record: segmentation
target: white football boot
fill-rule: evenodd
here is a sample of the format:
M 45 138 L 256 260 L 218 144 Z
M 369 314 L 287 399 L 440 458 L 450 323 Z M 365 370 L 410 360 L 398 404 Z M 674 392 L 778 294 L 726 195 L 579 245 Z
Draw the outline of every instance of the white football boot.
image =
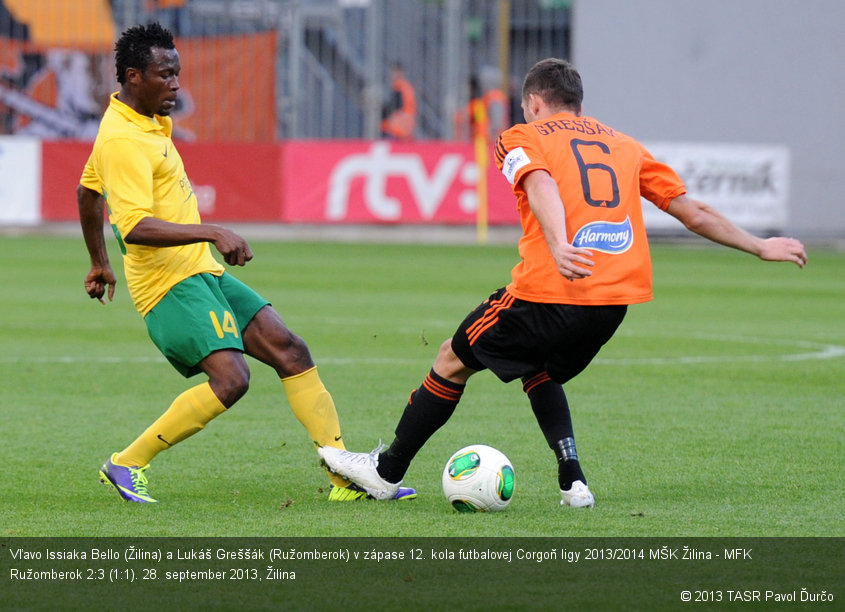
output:
M 595 499 L 588 487 L 584 482 L 578 480 L 574 482 L 569 490 L 560 490 L 562 496 L 561 505 L 577 508 L 582 507 L 594 507 L 595 503 Z
M 372 497 L 378 500 L 387 500 L 394 499 L 402 483 L 390 483 L 384 480 L 377 472 L 379 454 L 383 448 L 381 444 L 370 453 L 356 453 L 327 446 L 319 447 L 318 453 L 329 469 L 360 486 Z

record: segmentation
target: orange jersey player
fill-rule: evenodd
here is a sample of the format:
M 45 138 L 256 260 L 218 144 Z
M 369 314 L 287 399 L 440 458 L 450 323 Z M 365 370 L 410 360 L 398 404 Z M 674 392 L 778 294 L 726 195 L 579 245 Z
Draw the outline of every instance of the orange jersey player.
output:
M 688 229 L 715 242 L 756 255 L 763 260 L 792 262 L 803 268 L 807 259 L 803 245 L 795 239 L 779 237 L 761 239 L 735 226 L 713 208 L 686 196 L 683 183 L 669 167 L 656 161 L 639 143 L 591 117 L 581 117 L 583 92 L 579 73 L 568 61 L 549 58 L 532 66 L 522 86 L 522 108 L 527 123 L 504 131 L 496 145 L 496 162 L 516 194 L 524 234 L 519 245 L 522 261 L 512 269 L 512 283 L 494 293 L 466 317 L 452 337 L 442 344 L 433 366 L 420 387 L 413 392 L 396 427 L 392 444 L 366 455 L 323 446 L 319 451 L 329 468 L 353 481 L 377 499 L 390 499 L 396 492 L 414 456 L 455 411 L 469 377 L 487 368 L 506 383 L 519 377 L 541 430 L 557 461 L 561 505 L 571 507 L 590 507 L 596 504 L 576 452 L 570 409 L 562 385 L 583 371 L 621 324 L 629 304 L 647 301 L 652 297 L 649 251 L 641 211 L 641 195 L 681 221 Z

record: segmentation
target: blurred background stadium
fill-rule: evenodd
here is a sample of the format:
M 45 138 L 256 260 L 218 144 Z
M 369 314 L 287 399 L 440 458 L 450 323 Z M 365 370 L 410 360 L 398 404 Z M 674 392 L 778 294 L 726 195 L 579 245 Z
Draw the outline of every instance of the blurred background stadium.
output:
M 500 129 L 521 120 L 519 87 L 526 71 L 536 60 L 551 56 L 573 59 L 585 78 L 585 111 L 644 141 L 655 154 L 677 167 L 693 193 L 714 203 L 738 224 L 762 233 L 787 231 L 808 240 L 845 241 L 845 211 L 839 193 L 840 165 L 845 153 L 843 39 L 836 29 L 845 19 L 845 5 L 838 0 L 715 1 L 531 0 L 0 0 L 0 209 L 0 226 L 74 220 L 73 189 L 109 95 L 116 87 L 111 50 L 116 36 L 128 26 L 158 20 L 175 32 L 183 67 L 176 134 L 206 219 L 291 223 L 472 225 L 480 222 L 507 227 L 518 222 L 507 185 L 471 145 L 473 135 L 490 143 Z M 660 215 L 650 215 L 649 229 L 671 233 L 679 229 Z M 483 123 L 471 120 L 470 103 L 473 97 L 483 103 Z M 251 161 L 233 169 L 231 159 Z
M 255 87 L 275 92 L 273 107 L 260 110 L 275 116 L 271 131 L 244 133 L 234 125 L 208 136 L 225 140 L 273 140 L 285 138 L 379 138 L 382 108 L 390 102 L 390 67 L 400 62 L 416 92 L 418 115 L 415 139 L 452 139 L 454 114 L 468 103 L 470 74 L 484 74 L 488 87 L 507 88 L 511 79 L 517 88 L 525 71 L 539 57 L 569 55 L 570 0 L 152 0 L 2 0 L 0 34 L 44 51 L 15 76 L 6 68 L 4 76 L 31 91 L 36 73 L 52 70 L 50 51 L 83 48 L 89 52 L 90 69 L 104 71 L 94 76 L 105 88 L 94 93 L 100 106 L 114 85 L 112 62 L 98 55 L 109 55 L 115 36 L 126 27 L 155 20 L 170 28 L 183 44 L 199 38 L 210 43 L 209 47 L 236 62 L 246 59 L 254 63 L 244 89 L 237 92 L 247 105 Z M 221 93 L 232 85 L 220 76 L 226 69 L 218 64 L 190 66 L 192 80 Z M 211 108 L 215 114 L 231 114 L 239 108 Z M 8 114 L 4 120 L 6 134 L 12 126 Z M 214 107 L 214 100 L 202 101 Z

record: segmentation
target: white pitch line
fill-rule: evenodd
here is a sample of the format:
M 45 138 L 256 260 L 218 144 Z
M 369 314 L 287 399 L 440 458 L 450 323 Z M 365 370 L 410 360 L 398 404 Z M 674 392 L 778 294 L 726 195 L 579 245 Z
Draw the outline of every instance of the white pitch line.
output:
M 0 362 L 5 364 L 9 363 L 16 364 L 26 363 L 31 364 L 67 364 L 88 363 L 111 364 L 138 363 L 155 363 L 159 362 L 166 363 L 166 358 L 154 356 L 148 357 L 97 356 L 48 356 L 18 357 L 6 355 L 0 358 Z
M 597 365 L 660 365 L 722 363 L 733 362 L 784 362 L 835 359 L 845 357 L 845 346 L 804 341 L 721 335 L 694 334 L 688 337 L 706 340 L 752 344 L 764 344 L 797 347 L 810 351 L 777 355 L 740 355 L 736 356 L 714 355 L 659 357 L 636 357 L 626 358 L 598 357 L 592 362 Z M 65 364 L 88 363 L 112 364 L 151 363 L 166 363 L 165 358 L 158 356 L 99 356 L 95 355 L 75 356 L 37 356 L 29 357 L 6 355 L 0 357 L 0 364 Z M 431 352 L 433 356 L 424 358 L 359 357 L 316 357 L 315 361 L 319 364 L 347 366 L 354 364 L 387 365 L 395 364 L 408 365 L 427 363 L 432 360 L 435 353 Z
M 150 363 L 167 363 L 165 358 L 156 356 L 142 357 L 96 356 L 55 356 L 33 357 L 17 357 L 6 355 L 0 358 L 0 364 L 73 364 L 88 363 L 111 364 Z M 325 358 L 315 358 L 318 364 L 346 365 L 360 363 L 389 365 L 394 364 L 415 364 L 430 361 L 429 357 L 414 359 L 405 358 L 371 357 L 366 358 L 352 357 L 327 357 Z
M 845 356 L 845 347 L 834 345 L 825 345 L 815 352 L 778 355 L 760 355 L 728 356 L 687 356 L 652 358 L 622 358 L 618 359 L 597 357 L 592 363 L 599 365 L 660 365 L 683 364 L 725 363 L 734 362 L 766 362 L 789 361 L 802 361 L 832 359 Z
M 721 334 L 691 333 L 687 337 L 700 340 L 728 342 L 796 347 L 806 349 L 811 352 L 794 353 L 779 355 L 749 355 L 727 356 L 718 355 L 698 356 L 623 358 L 618 359 L 598 357 L 592 363 L 606 365 L 655 365 L 748 362 L 800 361 L 833 359 L 845 356 L 845 346 L 807 341 L 753 337 Z M 623 334 L 629 337 L 640 336 L 643 334 Z M 678 337 L 675 335 L 665 334 L 666 337 Z

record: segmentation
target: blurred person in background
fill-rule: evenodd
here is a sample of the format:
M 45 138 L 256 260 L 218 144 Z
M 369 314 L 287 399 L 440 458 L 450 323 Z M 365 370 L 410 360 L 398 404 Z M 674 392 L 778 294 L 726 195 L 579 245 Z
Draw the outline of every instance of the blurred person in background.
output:
M 400 141 L 408 141 L 413 140 L 416 126 L 416 100 L 414 88 L 407 79 L 402 64 L 397 62 L 391 68 L 391 91 L 389 99 L 383 108 L 381 127 L 382 133 L 384 137 Z
M 511 125 L 508 100 L 501 87 L 501 79 L 499 69 L 492 66 L 486 66 L 481 69 L 479 80 L 483 92 L 482 97 L 488 119 L 488 134 L 491 142 L 495 142 L 499 135 Z
M 509 127 L 509 111 L 507 98 L 497 85 L 498 79 L 498 70 L 490 67 L 485 67 L 479 75 L 472 74 L 468 82 L 469 102 L 466 107 L 456 112 L 453 121 L 453 139 L 459 141 L 473 141 L 482 135 L 489 143 L 493 143 L 503 131 Z

